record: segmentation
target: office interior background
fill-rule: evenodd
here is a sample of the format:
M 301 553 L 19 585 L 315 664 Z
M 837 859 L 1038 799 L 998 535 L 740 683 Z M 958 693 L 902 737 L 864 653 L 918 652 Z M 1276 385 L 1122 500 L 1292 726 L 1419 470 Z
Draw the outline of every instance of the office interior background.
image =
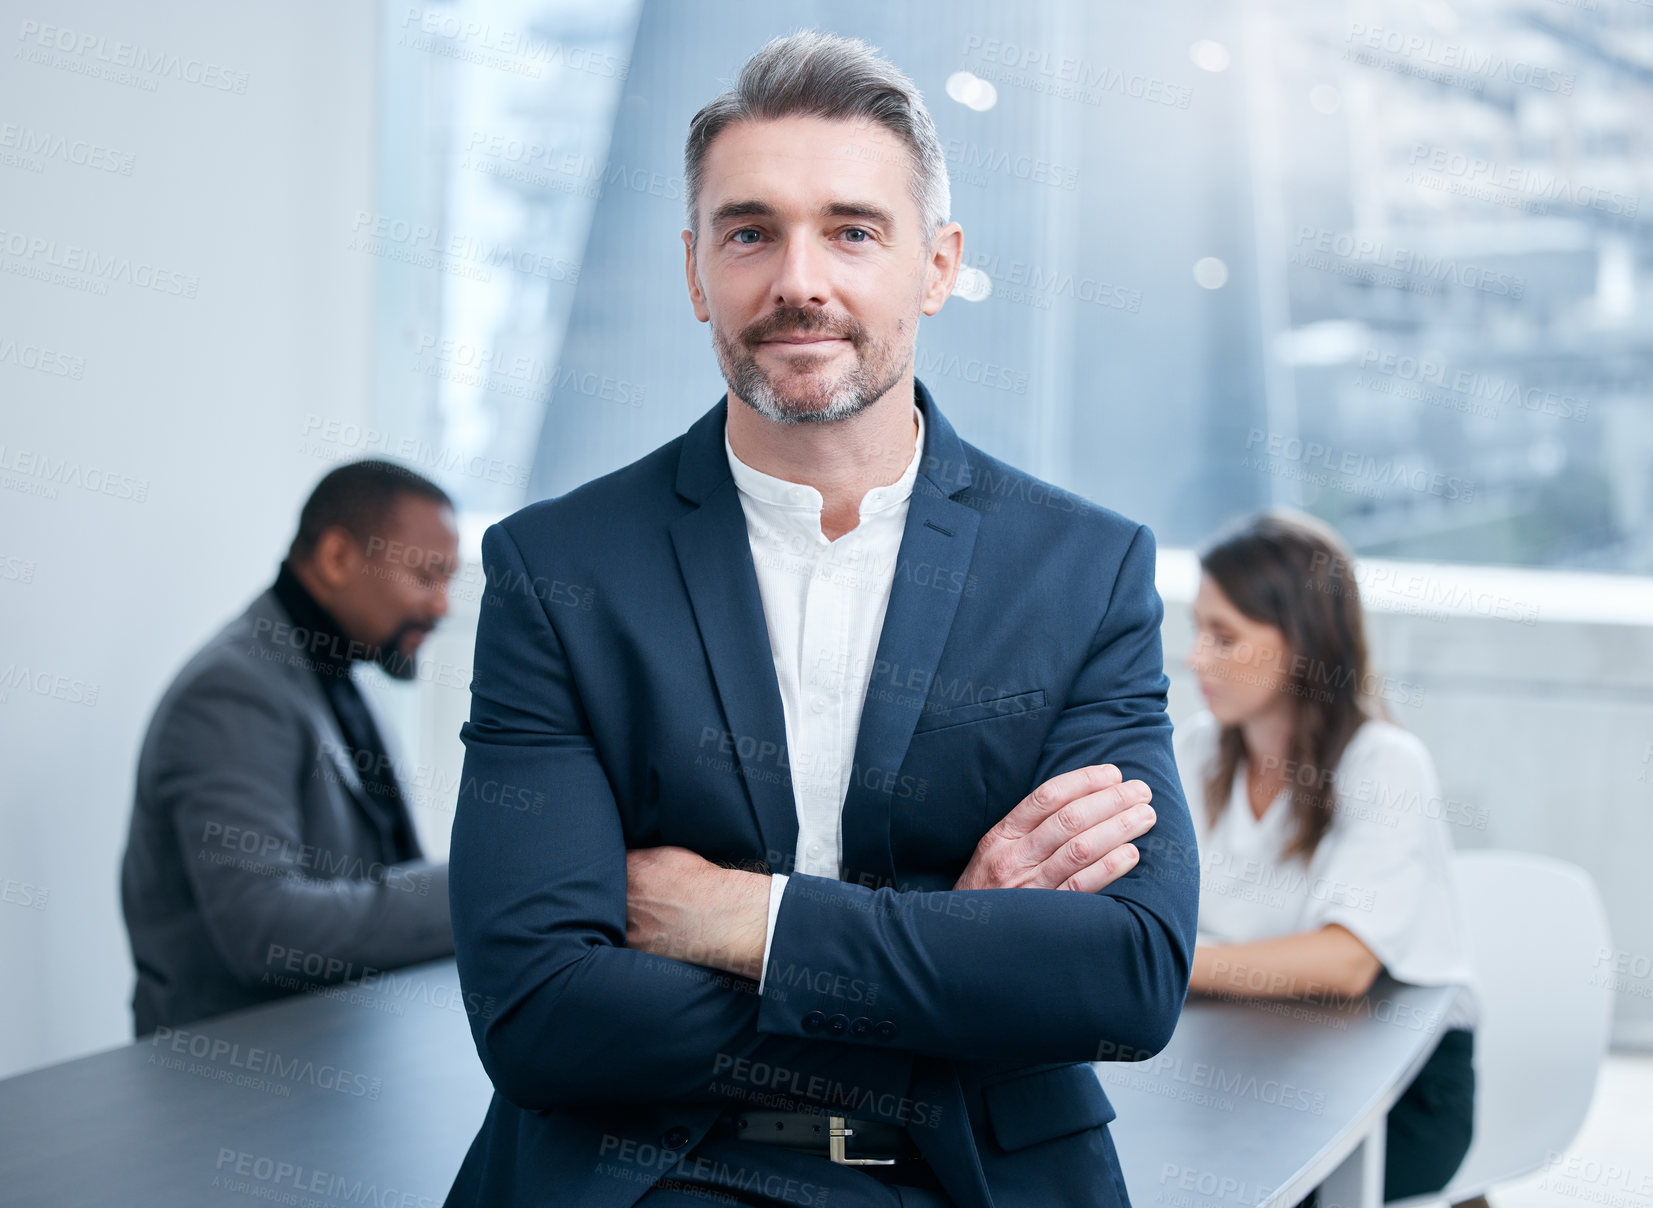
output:
M 946 152 L 967 266 L 945 310 L 921 325 L 915 369 L 966 440 L 1155 529 L 1174 720 L 1200 707 L 1186 669 L 1197 545 L 1229 518 L 1282 502 L 1330 520 L 1357 552 L 1385 701 L 1434 753 L 1455 845 L 1553 854 L 1591 873 L 1614 931 L 1598 967 L 1613 989 L 1615 1050 L 1653 1052 L 1653 6 L 1641 0 L 1426 0 L 959 3 L 508 0 L 130 6 L 107 0 L 6 4 L 0 27 L 0 517 L 0 885 L 0 1077 L 128 1041 L 132 976 L 116 888 L 138 747 L 151 707 L 187 655 L 272 579 L 309 488 L 338 461 L 389 456 L 432 476 L 459 502 L 467 561 L 411 685 L 373 678 L 427 851 L 445 853 L 457 787 L 481 574 L 476 543 L 488 522 L 637 458 L 680 433 L 724 392 L 707 333 L 684 294 L 682 143 L 689 119 L 767 38 L 807 26 L 865 37 L 909 73 L 927 98 Z

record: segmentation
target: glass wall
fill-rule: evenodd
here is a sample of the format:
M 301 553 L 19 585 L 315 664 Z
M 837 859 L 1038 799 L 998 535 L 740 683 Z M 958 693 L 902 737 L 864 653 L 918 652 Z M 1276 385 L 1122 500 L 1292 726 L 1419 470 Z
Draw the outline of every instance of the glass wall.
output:
M 377 440 L 363 440 L 363 452 L 393 456 L 434 477 L 471 513 L 502 516 L 527 501 L 536 445 L 548 423 L 547 401 L 570 374 L 563 361 L 570 313 L 581 299 L 581 274 L 627 78 L 638 0 L 592 3 L 543 0 L 489 0 L 485 3 L 413 5 L 386 2 L 381 11 L 380 191 L 376 212 L 357 215 L 353 236 L 363 252 L 378 257 L 376 384 Z
M 615 468 L 675 437 L 723 394 L 707 328 L 694 321 L 684 287 L 682 145 L 690 118 L 767 38 L 808 26 L 862 37 L 884 50 L 923 90 L 945 146 L 968 265 L 952 300 L 920 328 L 915 370 L 968 441 L 1155 528 L 1162 546 L 1194 544 L 1229 516 L 1281 501 L 1334 521 L 1360 553 L 1393 558 L 1653 573 L 1653 216 L 1641 201 L 1653 188 L 1653 6 L 1628 0 L 1356 2 L 933 4 L 501 1 L 385 8 L 381 209 L 358 224 L 380 257 L 379 415 L 472 510 L 494 517 Z

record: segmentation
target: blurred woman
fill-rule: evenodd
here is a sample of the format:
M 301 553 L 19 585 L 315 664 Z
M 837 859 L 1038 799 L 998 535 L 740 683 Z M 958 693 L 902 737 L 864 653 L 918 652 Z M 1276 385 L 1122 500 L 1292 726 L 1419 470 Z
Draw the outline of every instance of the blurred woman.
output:
M 1409 984 L 1465 986 L 1445 1020 L 1437 1049 L 1388 1115 L 1384 1198 L 1390 1200 L 1440 1190 L 1457 1170 L 1470 1143 L 1473 1120 L 1473 1032 L 1478 1008 L 1452 881 L 1452 848 L 1432 759 L 1421 740 L 1392 721 L 1384 699 L 1412 699 L 1413 691 L 1376 676 L 1370 667 L 1351 554 L 1330 527 L 1305 514 L 1279 508 L 1224 534 L 1200 555 L 1202 575 L 1192 610 L 1196 633 L 1189 662 L 1208 709 L 1175 729 L 1176 756 L 1198 838 L 1202 885 L 1191 991 L 1226 996 L 1342 1001 L 1364 996 L 1380 972 Z

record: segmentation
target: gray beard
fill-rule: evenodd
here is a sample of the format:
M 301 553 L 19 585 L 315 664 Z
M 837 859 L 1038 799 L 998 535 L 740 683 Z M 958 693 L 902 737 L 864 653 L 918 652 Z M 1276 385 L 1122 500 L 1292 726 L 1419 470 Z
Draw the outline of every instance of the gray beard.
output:
M 870 357 L 864 351 L 865 341 L 851 336 L 857 364 L 825 388 L 810 390 L 805 396 L 783 393 L 759 364 L 747 345 L 714 328 L 714 347 L 721 371 L 731 391 L 760 415 L 780 424 L 833 423 L 852 417 L 883 397 L 903 376 L 912 356 L 898 357 L 888 345 L 873 344 Z

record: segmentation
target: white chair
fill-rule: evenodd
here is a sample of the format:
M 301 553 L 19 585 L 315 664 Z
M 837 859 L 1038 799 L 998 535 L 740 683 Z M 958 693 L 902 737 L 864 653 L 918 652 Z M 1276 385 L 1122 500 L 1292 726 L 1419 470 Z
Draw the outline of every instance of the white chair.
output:
M 1606 915 L 1592 879 L 1578 866 L 1547 857 L 1508 851 L 1470 851 L 1454 856 L 1455 879 L 1480 989 L 1481 1017 L 1475 1031 L 1475 1124 L 1473 1141 L 1456 1175 L 1441 1192 L 1394 1202 L 1389 1207 L 1461 1202 L 1484 1194 L 1495 1186 L 1537 1170 L 1572 1143 L 1586 1115 L 1608 1042 L 1611 1008 L 1610 969 L 1599 956 L 1612 948 Z

